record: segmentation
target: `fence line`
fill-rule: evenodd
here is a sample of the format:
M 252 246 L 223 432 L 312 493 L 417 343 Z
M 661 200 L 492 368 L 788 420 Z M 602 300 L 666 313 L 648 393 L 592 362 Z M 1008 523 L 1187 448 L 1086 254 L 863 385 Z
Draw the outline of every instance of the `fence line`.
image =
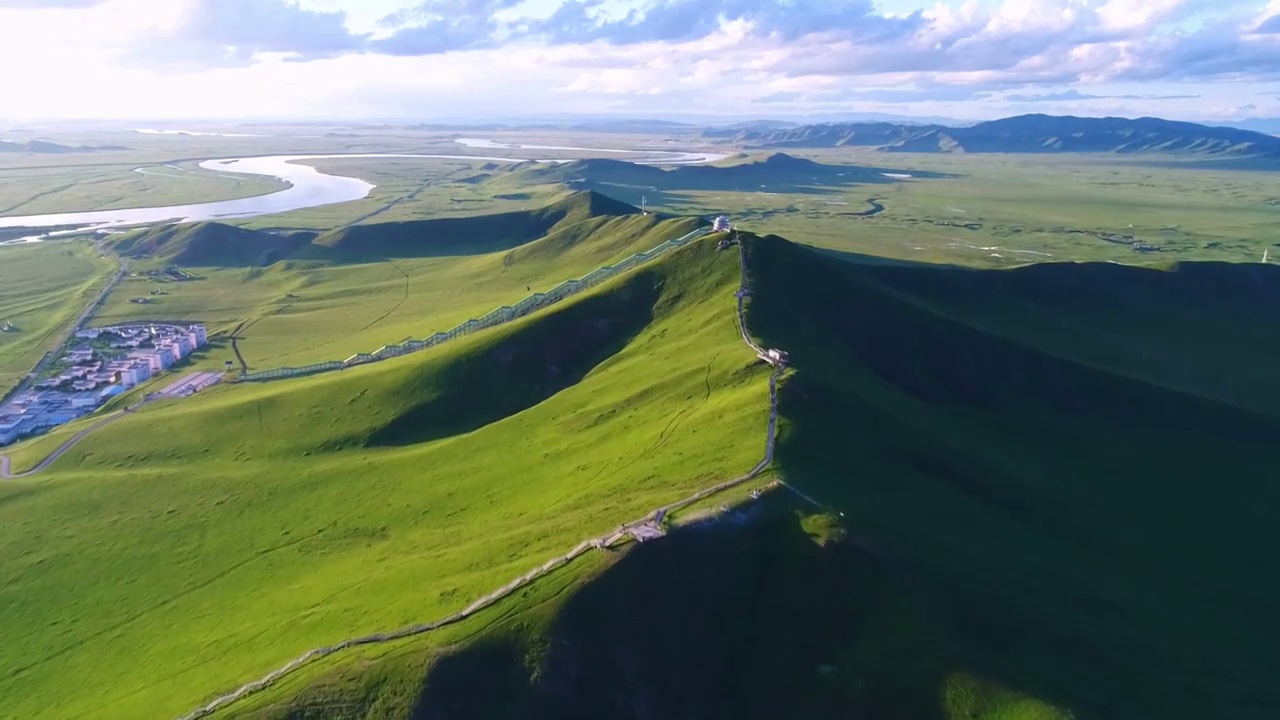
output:
M 671 511 L 680 509 L 756 478 L 766 470 L 773 460 L 776 435 L 778 399 L 778 381 L 786 369 L 785 362 L 769 360 L 774 367 L 769 379 L 769 413 L 766 432 L 765 454 L 762 460 L 744 475 L 698 491 L 687 497 L 654 510 L 640 519 L 623 525 L 608 533 L 584 540 L 564 555 L 559 555 L 501 587 L 479 598 L 462 610 L 432 622 L 408 626 L 397 630 L 352 638 L 329 646 L 313 649 L 257 680 L 216 698 L 205 705 L 183 716 L 179 720 L 199 720 L 247 696 L 265 689 L 280 679 L 316 658 L 323 657 L 347 648 L 402 639 L 454 624 L 491 605 L 549 573 L 568 564 L 592 549 L 602 549 L 624 538 L 630 529 L 649 523 Z M 747 345 L 758 352 L 759 346 L 750 337 L 746 327 L 743 299 L 748 286 L 745 271 L 745 256 L 739 248 L 744 271 L 738 296 L 737 318 L 743 338 Z
M 240 381 L 262 381 L 296 377 L 337 370 L 410 354 L 492 327 L 525 317 L 543 308 L 580 293 L 687 244 L 710 231 L 705 228 L 700 228 L 681 237 L 669 240 L 647 251 L 630 256 L 612 265 L 603 266 L 580 278 L 565 281 L 545 292 L 537 292 L 509 306 L 502 306 L 479 318 L 470 319 L 447 331 L 437 333 L 424 339 L 409 339 L 397 345 L 388 345 L 369 353 L 358 353 L 342 361 L 333 360 L 296 368 L 290 367 L 254 372 L 242 372 L 239 376 Z

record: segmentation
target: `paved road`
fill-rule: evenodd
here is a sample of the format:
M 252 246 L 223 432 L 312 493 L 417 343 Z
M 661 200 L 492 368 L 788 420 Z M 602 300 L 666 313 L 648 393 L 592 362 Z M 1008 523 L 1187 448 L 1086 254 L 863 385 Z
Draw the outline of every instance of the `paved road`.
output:
M 0 480 L 12 480 L 28 478 L 40 474 L 91 433 L 135 411 L 150 400 L 144 400 L 134 405 L 104 416 L 66 441 L 33 468 L 25 473 L 11 474 L 11 462 L 8 456 L 0 455 Z
M 242 698 L 262 690 L 316 658 L 323 657 L 353 646 L 381 643 L 421 634 L 461 621 L 593 549 L 602 549 L 625 538 L 630 528 L 654 522 L 657 517 L 688 506 L 757 477 L 769 466 L 773 459 L 777 417 L 777 382 L 786 369 L 784 363 L 775 363 L 775 368 L 769 379 L 770 410 L 767 425 L 764 458 L 746 474 L 699 491 L 686 498 L 653 510 L 643 517 L 602 535 L 586 539 L 563 556 L 558 556 L 502 587 L 479 598 L 462 611 L 430 623 L 415 625 L 388 632 L 348 639 L 329 646 L 313 649 L 257 680 L 246 684 L 181 717 L 180 720 L 197 720 L 212 714 Z M 744 342 L 756 353 L 762 352 L 760 346 L 751 339 L 746 327 L 742 292 L 738 294 L 738 321 Z M 740 248 L 742 271 L 741 289 L 747 289 L 745 252 Z

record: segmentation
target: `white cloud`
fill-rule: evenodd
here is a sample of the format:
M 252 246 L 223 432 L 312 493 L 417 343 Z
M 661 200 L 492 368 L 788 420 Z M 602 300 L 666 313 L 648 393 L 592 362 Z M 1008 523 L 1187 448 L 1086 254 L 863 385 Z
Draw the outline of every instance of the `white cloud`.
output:
M 462 106 L 488 112 L 645 109 L 671 103 L 693 112 L 744 109 L 754 98 L 773 97 L 778 108 L 828 105 L 857 111 L 941 109 L 960 114 L 1003 112 L 993 99 L 1017 87 L 1026 96 L 1084 88 L 1071 103 L 1160 109 L 1194 115 L 1209 104 L 1149 99 L 1150 93 L 1105 91 L 1118 83 L 1179 82 L 1185 91 L 1158 95 L 1214 95 L 1213 107 L 1280 113 L 1274 94 L 1256 104 L 1252 97 L 1280 77 L 1280 0 L 993 0 L 946 0 L 929 5 L 894 0 L 890 14 L 868 0 L 210 0 L 106 0 L 102 2 L 0 0 L 0 67 L 22 69 L 6 73 L 0 116 L 191 115 L 451 114 Z

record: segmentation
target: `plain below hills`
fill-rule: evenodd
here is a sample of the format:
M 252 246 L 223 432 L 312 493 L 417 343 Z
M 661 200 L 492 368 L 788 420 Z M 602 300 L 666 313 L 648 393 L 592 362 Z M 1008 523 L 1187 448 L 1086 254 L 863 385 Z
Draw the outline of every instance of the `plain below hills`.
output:
M 1280 156 L 1280 138 L 1253 131 L 1152 118 L 1088 118 L 1033 114 L 986 122 L 966 127 L 888 123 L 835 123 L 782 128 L 711 129 L 704 132 L 704 137 L 737 144 L 781 148 L 867 147 L 889 152 L 958 153 L 1090 153 L 1191 155 L 1204 158 L 1277 160 Z

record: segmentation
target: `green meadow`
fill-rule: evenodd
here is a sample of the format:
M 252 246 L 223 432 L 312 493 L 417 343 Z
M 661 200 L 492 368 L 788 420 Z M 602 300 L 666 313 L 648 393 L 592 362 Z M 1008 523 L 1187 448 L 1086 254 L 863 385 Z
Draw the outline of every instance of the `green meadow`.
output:
M 0 396 L 11 389 L 28 373 L 94 297 L 113 272 L 115 263 L 101 256 L 97 247 L 88 242 L 57 242 L 0 247 L 0 324 L 9 323 L 13 330 L 0 333 Z
M 690 232 L 696 226 L 692 220 L 635 214 L 591 215 L 589 195 L 576 194 L 533 212 L 512 214 L 503 219 L 504 230 L 482 218 L 369 225 L 338 232 L 281 251 L 285 259 L 265 266 L 253 262 L 264 240 L 256 234 L 245 238 L 249 256 L 212 259 L 201 256 L 211 248 L 230 246 L 226 238 L 207 235 L 219 228 L 204 226 L 155 252 L 161 257 L 136 263 L 134 275 L 120 284 L 96 317 L 99 324 L 139 319 L 205 321 L 213 331 L 236 331 L 237 345 L 249 368 L 257 370 L 343 359 L 412 337 L 423 338 L 525 297 Z M 157 282 L 146 270 L 168 265 L 176 260 L 200 279 L 181 282 Z M 152 299 L 148 305 L 130 303 L 139 297 Z M 619 204 L 618 213 L 634 211 Z M 166 293 L 152 298 L 152 290 Z
M 419 355 L 314 378 L 263 385 L 223 386 L 188 401 L 154 404 L 97 432 L 57 463 L 54 474 L 0 488 L 0 555 L 7 581 L 0 594 L 13 611 L 3 618 L 6 710 L 25 717 L 178 715 L 217 693 L 251 679 L 318 644 L 443 616 L 585 538 L 751 467 L 760 457 L 767 404 L 766 377 L 737 335 L 732 294 L 738 282 L 737 258 L 704 242 L 541 315 Z
M 971 719 L 1271 717 L 1280 703 L 1269 677 L 1276 659 L 1268 641 L 1277 629 L 1264 601 L 1275 589 L 1255 571 L 1266 564 L 1266 538 L 1276 520 L 1265 441 L 1280 429 L 1274 411 L 1275 383 L 1258 370 L 1239 395 L 1225 394 L 1215 374 L 1168 374 L 1156 357 L 1178 357 L 1184 366 L 1211 370 L 1216 358 L 1247 364 L 1247 344 L 1219 346 L 1214 354 L 1183 352 L 1188 334 L 1241 328 L 1259 304 L 1271 302 L 1276 272 L 1245 265 L 1189 264 L 1162 270 L 1099 265 L 1047 265 L 1000 271 L 844 262 L 773 237 L 747 238 L 753 292 L 747 319 L 764 344 L 788 349 L 793 366 L 782 383 L 777 474 L 826 508 L 818 509 L 779 489 L 738 509 L 745 522 L 685 523 L 670 537 L 525 591 L 492 612 L 437 635 L 329 657 L 222 715 L 259 720 L 311 716 L 484 718 L 520 712 L 535 717 L 639 716 L 647 702 L 711 715 Z M 1054 320 L 1095 318 L 1110 303 L 1124 303 L 1136 312 L 1114 313 L 1091 343 L 1069 335 L 1053 346 Z M 1151 361 L 1143 364 L 1108 334 L 1139 333 Z M 1280 338 L 1264 328 L 1251 337 L 1264 351 Z M 1218 318 L 1201 328 L 1198 312 Z
M 1155 165 L 1112 157 L 934 156 L 832 149 L 787 158 L 759 152 L 669 174 L 608 161 L 546 166 L 346 159 L 315 162 L 379 183 L 370 199 L 238 223 L 155 228 L 109 239 L 134 268 L 94 320 L 195 320 L 222 334 L 193 363 L 113 404 L 112 411 L 192 368 L 218 368 L 238 351 L 252 370 L 334 359 L 432 333 L 686 233 L 704 216 L 726 212 L 743 228 L 753 294 L 746 306 L 750 332 L 791 355 L 780 386 L 778 452 L 767 476 L 676 515 L 665 540 L 587 556 L 462 623 L 416 638 L 332 654 L 214 716 L 231 718 L 786 717 L 952 720 L 1270 719 L 1280 713 L 1268 549 L 1279 516 L 1268 448 L 1280 430 L 1280 384 L 1270 370 L 1280 335 L 1264 318 L 1280 299 L 1280 270 L 1256 262 L 1273 243 L 1278 181 L 1266 173 L 1184 162 Z M 0 483 L 0 715 L 26 718 L 178 716 L 321 645 L 443 617 L 582 541 L 752 467 L 763 453 L 769 373 L 742 343 L 736 324 L 738 249 L 718 250 L 714 235 L 584 294 L 516 322 L 395 360 L 280 383 L 225 383 L 189 399 L 156 401 L 92 434 L 36 479 Z M 0 307 L 21 308 L 44 287 L 63 287 L 50 329 L 74 316 L 108 266 L 86 242 L 0 249 Z M 14 470 L 29 469 L 88 420 L 12 448 Z M 195 279 L 166 281 L 153 273 L 174 266 Z M 755 501 L 747 493 L 776 478 L 786 482 Z M 15 379 L 40 355 L 34 347 L 14 367 Z
M 1032 157 L 1002 156 L 960 157 L 841 151 L 815 151 L 807 156 L 821 162 L 875 166 L 896 174 L 931 174 L 939 177 L 917 177 L 863 186 L 852 192 L 710 195 L 702 193 L 670 209 L 679 213 L 684 206 L 719 205 L 755 232 L 774 233 L 822 248 L 900 260 L 999 268 L 1042 262 L 1116 262 L 1143 266 L 1180 261 L 1259 262 L 1265 249 L 1280 250 L 1275 198 L 1280 197 L 1280 174 L 1180 161 L 1155 164 L 1097 156 Z M 851 217 L 844 213 L 868 211 L 871 199 L 881 202 L 885 212 L 867 217 Z M 1104 236 L 1120 236 L 1157 249 L 1138 253 L 1129 244 L 1106 240 Z
M 65 166 L 7 168 L 0 163 L 0 216 L 18 216 L 68 212 L 122 209 L 147 205 L 166 206 L 234 199 L 259 195 L 282 189 L 286 186 L 273 178 L 259 176 L 222 174 L 200 169 L 194 160 L 180 163 Z
M 1259 262 L 1265 249 L 1280 251 L 1280 234 L 1276 224 L 1280 174 L 1186 158 L 1159 161 L 1100 155 L 1025 156 L 1007 155 L 960 156 L 880 152 L 864 149 L 787 150 L 790 161 L 770 162 L 778 152 L 753 151 L 729 158 L 717 166 L 730 171 L 714 176 L 707 167 L 683 167 L 660 175 L 647 168 L 594 160 L 572 173 L 561 168 L 494 170 L 476 190 L 488 188 L 495 195 L 536 191 L 568 181 L 639 206 L 643 197 L 653 209 L 676 214 L 727 214 L 742 227 L 829 250 L 895 260 L 1000 268 L 1039 262 L 1116 262 L 1149 266 L 1178 261 Z

